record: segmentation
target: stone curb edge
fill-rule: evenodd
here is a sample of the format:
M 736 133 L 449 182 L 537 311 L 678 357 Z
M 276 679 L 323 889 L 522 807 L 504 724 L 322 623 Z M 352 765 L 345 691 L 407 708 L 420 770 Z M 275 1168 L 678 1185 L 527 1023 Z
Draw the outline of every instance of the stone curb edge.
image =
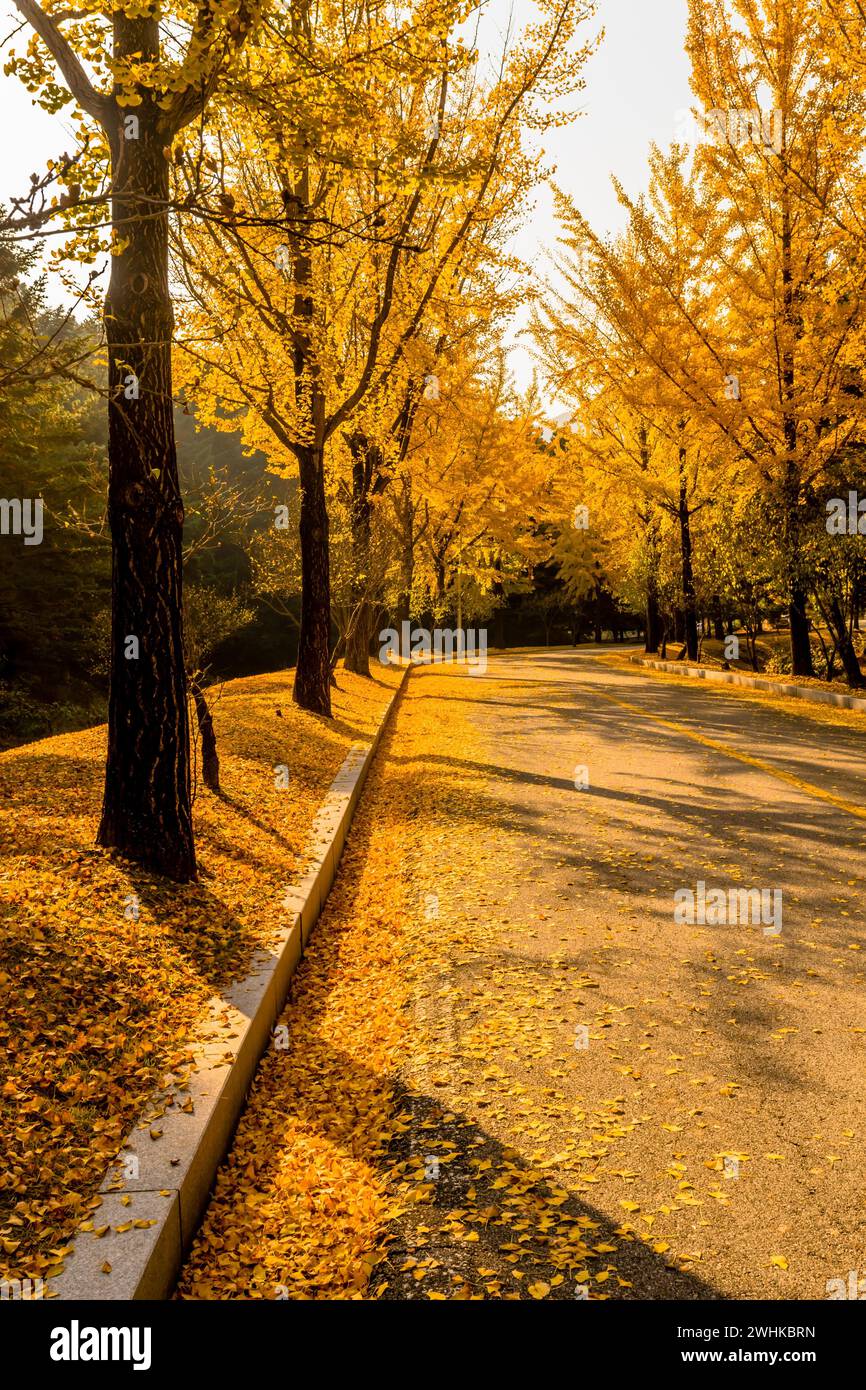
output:
M 281 903 L 288 917 L 272 950 L 255 952 L 247 975 L 211 1000 L 210 1015 L 194 1034 L 194 1067 L 182 1092 L 168 1089 L 153 1096 L 124 1142 L 99 1189 L 102 1201 L 91 1217 L 97 1230 L 109 1227 L 102 1236 L 79 1230 L 61 1273 L 46 1282 L 45 1293 L 56 1300 L 120 1301 L 168 1299 L 207 1202 L 217 1169 L 229 1147 L 259 1061 L 271 1041 L 274 1025 L 288 994 L 290 983 L 331 887 L 366 776 L 411 668 L 407 663 L 370 743 L 353 745 L 333 781 L 311 828 L 308 871 L 288 888 Z
M 677 662 L 650 660 L 637 656 L 631 656 L 627 659 L 634 664 L 677 674 L 713 681 L 738 685 L 770 693 L 803 699 L 809 702 L 828 704 L 859 711 L 866 711 L 866 699 L 844 694 L 840 692 L 816 690 L 794 684 L 786 684 L 726 671 L 687 666 Z

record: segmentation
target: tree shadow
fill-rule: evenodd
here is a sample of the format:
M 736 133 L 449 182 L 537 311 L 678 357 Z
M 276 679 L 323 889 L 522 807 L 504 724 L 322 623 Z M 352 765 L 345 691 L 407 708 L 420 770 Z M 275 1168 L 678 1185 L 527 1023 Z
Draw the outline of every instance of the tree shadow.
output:
M 615 1222 L 578 1192 L 568 1190 L 567 1176 L 539 1172 L 512 1146 L 506 1146 L 463 1112 L 445 1108 L 437 1098 L 402 1087 L 396 1092 L 404 1131 L 387 1156 L 396 1165 L 409 1200 L 388 1231 L 386 1257 L 375 1271 L 374 1286 L 387 1282 L 384 1300 L 426 1299 L 434 1291 L 450 1296 L 534 1299 L 538 1284 L 547 1285 L 547 1300 L 572 1300 L 583 1296 L 635 1300 L 712 1300 L 724 1297 L 706 1281 L 668 1260 L 630 1222 Z M 416 1279 L 416 1270 L 427 1261 L 432 1262 L 423 1280 Z
M 711 1284 L 659 1254 L 631 1223 L 614 1221 L 577 1191 L 567 1191 L 568 1176 L 535 1168 L 512 1146 L 506 1145 L 462 1111 L 445 1107 L 437 1097 L 393 1079 L 394 1137 L 382 1144 L 378 1119 L 372 1132 L 368 1104 L 371 1089 L 389 1083 L 314 1031 L 307 1031 L 286 1050 L 271 1049 L 261 1061 L 234 1142 L 218 1173 L 215 1194 L 190 1259 L 204 1263 L 218 1257 L 225 1233 L 231 1231 L 238 1264 L 234 1297 L 278 1296 L 255 1275 L 260 1240 L 269 1240 L 266 1227 L 253 1230 L 259 1208 L 248 1196 L 280 1187 L 281 1141 L 277 1132 L 271 1144 L 244 1146 L 245 1132 L 261 1134 L 257 1097 L 261 1090 L 265 1114 L 274 1114 L 273 1087 L 286 1087 L 285 1113 L 323 1136 L 331 1147 L 345 1153 L 347 1163 L 367 1162 L 403 1208 L 380 1233 L 382 1254 L 373 1271 L 367 1293 L 389 1300 L 427 1299 L 429 1295 L 536 1298 L 529 1288 L 547 1283 L 551 1299 L 599 1298 L 707 1301 L 723 1297 Z M 294 1049 L 303 1049 L 305 1071 L 314 1073 L 317 1085 L 308 1089 L 291 1084 Z M 293 1220 L 280 1203 L 262 1202 L 268 1220 Z M 334 1202 L 329 1190 L 314 1219 L 327 1223 Z M 317 1288 L 307 1280 L 307 1294 L 328 1297 L 327 1281 Z M 413 1271 L 427 1259 L 433 1263 L 424 1280 L 417 1280 Z
M 292 843 L 276 829 L 258 817 L 244 804 L 221 787 L 219 792 L 212 794 L 217 796 L 219 800 L 235 814 L 247 821 L 257 829 L 284 847 L 293 860 L 299 862 L 303 856 L 303 849 Z M 223 848 L 229 853 L 231 849 L 230 841 L 225 841 Z M 215 839 L 214 832 L 210 829 L 209 834 L 211 841 Z M 248 850 L 244 849 L 243 856 L 248 857 Z

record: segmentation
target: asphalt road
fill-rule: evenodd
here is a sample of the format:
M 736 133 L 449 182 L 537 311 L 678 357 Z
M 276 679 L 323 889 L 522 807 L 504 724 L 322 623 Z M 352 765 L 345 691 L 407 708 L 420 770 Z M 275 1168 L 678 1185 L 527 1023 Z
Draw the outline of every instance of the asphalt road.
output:
M 413 674 L 391 746 L 430 700 L 439 730 L 415 764 L 438 782 L 440 810 L 404 870 L 416 901 L 436 895 L 440 926 L 471 933 L 422 994 L 421 1023 L 446 1049 L 435 1063 L 435 1114 L 460 1107 L 458 1129 L 483 1125 L 470 1150 L 486 1142 L 541 1168 L 579 1200 L 617 1251 L 611 1262 L 625 1280 L 602 1286 L 615 1297 L 827 1298 L 835 1280 L 866 1279 L 866 991 L 864 987 L 865 718 L 822 715 L 696 682 L 670 681 L 610 666 L 585 649 L 492 657 L 486 676 L 455 675 L 443 694 L 430 667 Z M 715 890 L 764 889 L 777 921 L 677 922 L 675 894 Z M 437 1267 L 466 1266 L 463 1230 L 444 1215 L 430 1239 Z M 399 1278 L 400 1260 L 418 1258 L 409 1218 L 390 1264 L 393 1297 L 408 1296 L 408 1275 Z M 448 1169 L 449 1195 L 438 1204 L 452 1210 L 473 1171 L 466 1143 Z M 448 746 L 449 717 L 458 713 L 471 732 L 470 753 Z M 430 1062 L 406 1069 L 407 1085 L 432 1094 Z M 451 769 L 465 778 L 463 789 L 442 809 L 442 786 Z M 447 1124 L 439 1143 L 454 1142 Z
M 863 917 L 866 717 L 642 672 L 614 653 L 584 650 L 492 656 L 485 675 L 439 664 L 413 671 L 371 770 L 332 893 L 296 975 L 284 1017 L 291 1046 L 266 1055 L 180 1286 L 186 1297 L 273 1297 L 274 1279 L 294 1297 L 373 1297 L 389 1299 L 822 1299 L 866 1285 L 866 1004 Z M 714 890 L 734 909 L 721 920 L 682 920 L 677 901 Z M 775 920 L 752 920 L 737 893 L 763 890 Z

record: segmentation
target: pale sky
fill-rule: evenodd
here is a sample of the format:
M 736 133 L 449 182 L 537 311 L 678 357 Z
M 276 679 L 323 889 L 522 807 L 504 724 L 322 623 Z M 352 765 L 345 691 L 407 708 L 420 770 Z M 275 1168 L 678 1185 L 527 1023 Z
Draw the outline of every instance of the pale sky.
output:
M 598 233 L 621 226 L 620 210 L 609 180 L 613 172 L 631 193 L 645 187 L 649 144 L 667 145 L 674 139 L 683 110 L 693 105 L 683 44 L 686 24 L 686 0 L 598 0 L 598 14 L 592 32 L 603 26 L 606 38 L 585 71 L 587 87 L 579 104 L 583 114 L 574 124 L 545 135 L 546 162 L 556 165 L 556 181 L 572 196 Z M 62 116 L 52 118 L 35 106 L 17 79 L 0 73 L 0 130 L 5 134 L 0 149 L 0 202 L 28 187 L 30 172 L 41 172 L 47 159 L 74 145 Z M 547 250 L 555 244 L 556 232 L 549 190 L 540 189 L 532 219 L 516 238 L 515 250 L 543 275 Z M 532 0 L 489 0 L 480 31 L 481 47 L 495 52 L 512 8 L 517 29 L 536 15 Z M 510 361 L 520 386 L 529 383 L 532 359 L 516 333 Z M 0 34 L 4 39 L 18 22 L 8 0 L 0 0 Z M 23 34 L 13 44 L 19 52 L 24 48 Z

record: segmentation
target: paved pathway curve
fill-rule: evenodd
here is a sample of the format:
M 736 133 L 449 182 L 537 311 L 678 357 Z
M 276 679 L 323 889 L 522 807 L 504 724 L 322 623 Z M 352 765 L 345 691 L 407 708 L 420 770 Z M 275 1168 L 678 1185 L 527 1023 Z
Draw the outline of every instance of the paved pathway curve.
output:
M 831 1280 L 866 1279 L 866 1009 L 863 902 L 866 718 L 643 674 L 587 649 L 492 658 L 485 677 L 428 667 L 414 672 L 370 786 L 340 892 L 322 920 L 321 950 L 339 929 L 346 964 L 368 913 L 360 863 L 386 865 L 400 892 L 384 907 L 402 918 L 393 969 L 406 976 L 407 1034 L 382 1072 L 382 1087 L 397 1084 L 399 1122 L 370 1162 L 385 1197 L 370 1292 L 386 1298 L 425 1297 L 824 1298 Z M 755 922 L 677 923 L 673 895 L 701 882 L 709 889 L 761 889 L 781 893 L 781 930 Z M 213 1275 L 203 1248 L 218 1249 L 219 1204 L 186 1285 Z M 289 1071 L 283 1073 L 280 1105 L 293 1105 Z M 227 1179 L 225 1223 L 238 1217 Z M 305 967 L 315 971 L 316 939 Z

